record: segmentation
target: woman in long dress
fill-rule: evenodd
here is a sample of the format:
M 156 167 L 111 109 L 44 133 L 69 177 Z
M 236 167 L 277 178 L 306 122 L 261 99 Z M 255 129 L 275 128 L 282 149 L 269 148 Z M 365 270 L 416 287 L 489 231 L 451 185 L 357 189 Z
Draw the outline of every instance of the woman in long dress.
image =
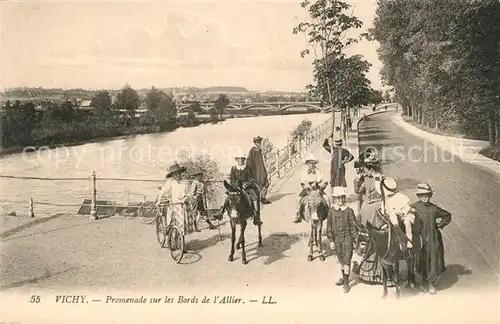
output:
M 156 201 L 158 206 L 163 202 L 165 206 L 165 195 L 167 203 L 164 210 L 171 219 L 167 219 L 167 223 L 174 221 L 180 225 L 184 225 L 184 234 L 191 234 L 194 230 L 194 221 L 189 202 L 189 186 L 187 181 L 182 177 L 186 171 L 186 167 L 181 167 L 176 163 L 170 167 L 166 176 L 167 180 L 161 189 Z
M 374 226 L 379 227 L 383 225 L 383 221 L 379 218 L 379 213 L 381 206 L 382 197 L 376 188 L 380 185 L 380 181 L 384 176 L 381 172 L 379 160 L 374 160 L 363 165 L 365 172 L 361 175 L 361 179 L 355 182 L 355 192 L 360 195 L 361 201 L 359 215 L 359 222 L 365 225 L 367 221 L 371 222 Z M 372 254 L 363 262 L 359 268 L 359 272 L 358 276 L 361 282 L 372 284 L 382 284 L 382 272 L 381 265 L 377 263 L 375 254 Z

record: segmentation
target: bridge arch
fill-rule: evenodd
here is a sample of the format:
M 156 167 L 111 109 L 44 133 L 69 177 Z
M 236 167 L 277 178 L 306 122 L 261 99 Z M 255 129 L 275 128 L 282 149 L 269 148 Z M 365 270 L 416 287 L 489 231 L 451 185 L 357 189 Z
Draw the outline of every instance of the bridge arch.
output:
M 278 109 L 284 111 L 290 108 L 302 108 L 304 107 L 309 108 L 313 108 L 318 110 L 322 110 L 318 102 L 318 104 L 313 104 L 306 102 L 297 102 L 295 103 L 290 104 L 280 107 L 282 108 Z

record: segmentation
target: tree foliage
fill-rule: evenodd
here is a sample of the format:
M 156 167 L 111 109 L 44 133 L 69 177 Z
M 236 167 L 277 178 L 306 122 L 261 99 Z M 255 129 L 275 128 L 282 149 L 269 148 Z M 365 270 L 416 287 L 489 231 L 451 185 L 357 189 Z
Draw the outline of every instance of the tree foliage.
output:
M 121 91 L 117 96 L 116 106 L 118 109 L 133 110 L 137 110 L 139 106 L 140 102 L 140 99 L 138 94 L 136 90 L 132 89 L 127 83 Z
M 93 97 L 91 102 L 91 106 L 95 108 L 95 110 L 99 115 L 108 114 L 111 108 L 112 101 L 108 91 L 98 91 Z
M 346 37 L 350 30 L 362 27 L 361 21 L 349 13 L 350 5 L 340 0 L 305 0 L 300 5 L 307 10 L 310 21 L 301 23 L 293 29 L 293 34 L 304 33 L 312 49 L 315 57 L 313 64 L 315 85 L 309 85 L 307 88 L 313 96 L 317 97 L 323 102 L 329 102 L 332 107 L 345 107 L 367 102 L 371 92 L 370 83 L 365 76 L 370 66 L 368 62 L 364 61 L 361 56 L 346 57 L 345 50 L 367 34 L 363 34 L 358 38 Z M 311 53 L 311 49 L 306 49 L 301 52 L 302 57 Z
M 498 125 L 500 118 L 500 2 L 494 0 L 474 1 L 455 1 L 451 0 L 429 1 L 379 0 L 372 36 L 380 43 L 378 55 L 383 64 L 382 75 L 385 83 L 394 87 L 395 98 L 403 107 L 404 113 L 413 117 L 415 121 L 430 126 L 479 138 L 488 136 L 492 145 L 498 145 Z
M 217 112 L 219 116 L 221 119 L 224 113 L 225 109 L 230 102 L 229 98 L 224 94 L 219 94 L 214 104 L 214 107 Z

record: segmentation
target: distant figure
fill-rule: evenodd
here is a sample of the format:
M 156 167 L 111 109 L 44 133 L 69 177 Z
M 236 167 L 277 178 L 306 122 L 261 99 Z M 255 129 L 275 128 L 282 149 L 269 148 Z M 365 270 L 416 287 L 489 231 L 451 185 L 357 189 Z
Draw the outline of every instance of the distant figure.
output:
M 340 138 L 334 140 L 334 146 L 333 148 L 329 145 L 329 137 L 324 141 L 323 145 L 324 149 L 331 154 L 333 149 L 333 155 L 331 162 L 330 172 L 331 178 L 330 184 L 331 188 L 340 186 L 347 187 L 345 175 L 345 164 L 351 162 L 355 157 L 346 149 L 342 148 L 343 140 Z M 333 139 L 333 135 L 330 139 Z
M 267 192 L 269 188 L 270 183 L 269 183 L 267 171 L 265 165 L 261 148 L 262 141 L 263 137 L 257 136 L 253 138 L 254 146 L 250 149 L 249 154 L 247 160 L 247 164 L 255 178 L 255 183 L 259 189 L 260 197 L 260 202 L 264 204 L 271 204 L 266 198 Z

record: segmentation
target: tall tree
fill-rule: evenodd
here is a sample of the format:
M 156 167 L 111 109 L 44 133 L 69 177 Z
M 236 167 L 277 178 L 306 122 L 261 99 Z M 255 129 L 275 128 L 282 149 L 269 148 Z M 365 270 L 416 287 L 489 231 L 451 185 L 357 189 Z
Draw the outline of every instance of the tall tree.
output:
M 219 116 L 219 119 L 222 119 L 225 109 L 230 102 L 230 101 L 226 94 L 219 94 L 219 95 L 215 101 L 214 103 L 214 107 L 217 112 Z
M 140 103 L 140 99 L 138 94 L 136 90 L 132 89 L 128 84 L 123 87 L 121 91 L 117 96 L 116 107 L 119 109 L 133 110 L 137 110 L 139 106 Z
M 339 68 L 335 61 L 342 55 L 347 47 L 358 40 L 350 37 L 346 38 L 346 32 L 353 28 L 359 28 L 363 25 L 361 21 L 347 12 L 352 7 L 344 1 L 336 0 L 306 0 L 301 3 L 302 7 L 306 9 L 311 21 L 307 22 L 302 22 L 293 29 L 293 34 L 304 33 L 306 36 L 315 56 L 314 65 L 316 86 L 308 85 L 308 89 L 323 101 L 329 102 L 331 106 L 335 106 L 335 99 L 338 92 L 334 90 L 338 84 L 347 77 L 342 70 L 335 70 Z M 310 49 L 306 49 L 301 52 L 302 57 L 311 53 Z
M 112 101 L 108 91 L 98 91 L 93 97 L 91 102 L 91 106 L 95 109 L 98 115 L 106 114 L 106 113 L 110 111 Z

